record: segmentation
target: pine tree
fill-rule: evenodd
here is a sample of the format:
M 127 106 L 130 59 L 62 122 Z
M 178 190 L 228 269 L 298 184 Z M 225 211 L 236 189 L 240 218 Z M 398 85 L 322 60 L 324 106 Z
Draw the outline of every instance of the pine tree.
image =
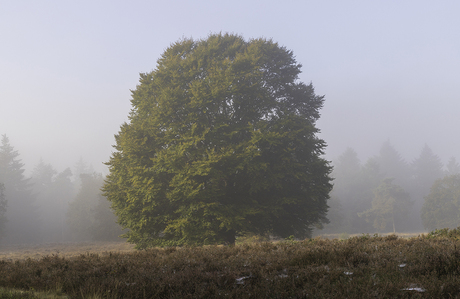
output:
M 375 157 L 378 164 L 381 172 L 385 178 L 393 178 L 397 184 L 401 185 L 403 188 L 407 188 L 409 184 L 410 178 L 410 168 L 407 162 L 402 158 L 400 154 L 391 144 L 389 140 L 382 144 L 378 157 Z
M 7 205 L 7 201 L 4 194 L 4 186 L 1 182 L 0 185 L 0 239 L 3 238 L 5 225 L 7 221 L 6 216 Z
M 115 222 L 117 220 L 110 207 L 110 203 L 102 194 L 101 188 L 104 181 L 101 174 L 94 173 L 90 174 L 80 174 L 81 186 L 75 198 L 69 205 L 66 222 L 69 228 L 70 236 L 73 241 L 80 241 L 103 240 L 108 241 L 119 240 L 118 236 L 122 234 L 122 228 Z
M 459 174 L 460 172 L 460 164 L 456 161 L 455 157 L 451 157 L 448 162 L 446 166 L 446 170 L 445 175 L 452 175 Z
M 436 180 L 432 186 L 429 193 L 426 197 L 421 212 L 421 216 L 424 228 L 431 231 L 436 229 L 449 228 L 455 228 L 460 226 L 460 174 L 446 176 L 441 179 Z
M 429 146 L 425 144 L 418 158 L 414 160 L 411 166 L 412 168 L 412 184 L 410 192 L 414 201 L 413 211 L 411 217 L 413 223 L 418 225 L 412 228 L 414 230 L 422 230 L 423 225 L 420 216 L 421 211 L 424 201 L 425 196 L 427 196 L 433 183 L 444 176 L 443 165 L 439 157 L 433 153 Z
M 6 214 L 8 221 L 6 225 L 4 242 L 9 243 L 16 243 L 37 242 L 40 238 L 39 234 L 40 230 L 40 222 L 35 204 L 35 197 L 32 193 L 30 181 L 24 177 L 24 164 L 18 159 L 19 153 L 9 144 L 9 140 L 4 134 L 2 138 L 2 143 L 0 147 L 0 182 L 3 182 L 5 189 L 5 195 L 8 200 L 8 208 Z
M 72 174 L 69 168 L 58 174 L 56 170 L 49 164 L 46 164 L 41 160 L 39 164 L 33 169 L 31 181 L 33 184 L 33 189 L 37 196 L 38 212 L 42 221 L 42 229 L 41 240 L 45 242 L 57 242 L 65 240 L 65 215 L 70 201 L 73 197 L 73 185 L 70 179 Z

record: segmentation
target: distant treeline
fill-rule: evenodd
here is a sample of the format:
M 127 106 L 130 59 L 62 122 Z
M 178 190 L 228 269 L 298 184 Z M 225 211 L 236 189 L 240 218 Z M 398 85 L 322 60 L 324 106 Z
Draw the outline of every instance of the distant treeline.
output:
M 414 232 L 418 232 L 449 227 L 453 228 L 460 225 L 459 217 L 460 213 L 458 207 L 454 208 L 455 204 L 460 204 L 460 166 L 453 156 L 445 166 L 426 144 L 422 149 L 419 157 L 409 163 L 405 161 L 394 147 L 388 141 L 383 143 L 379 153 L 362 164 L 355 150 L 350 147 L 332 163 L 334 167 L 332 175 L 334 179 L 334 185 L 329 202 L 328 218 L 330 222 L 321 230 L 317 230 L 315 234 L 334 233 Z
M 73 241 L 117 240 L 122 232 L 120 227 L 116 222 L 116 218 L 110 208 L 110 203 L 102 195 L 100 190 L 104 181 L 102 174 L 96 173 L 80 159 L 76 164 L 73 171 L 69 168 L 59 173 L 49 164 L 41 160 L 34 168 L 29 179 L 24 176 L 24 165 L 19 158 L 19 154 L 9 142 L 7 136 L 3 134 L 0 149 L 0 244 L 36 243 Z
M 362 164 L 355 150 L 350 147 L 332 163 L 334 169 L 332 174 L 334 187 L 330 195 L 328 218 L 330 223 L 318 228 L 314 233 L 319 234 L 393 232 L 418 232 L 460 226 L 460 166 L 453 156 L 445 166 L 426 144 L 422 149 L 419 157 L 409 163 L 405 161 L 394 147 L 388 141 L 383 143 L 379 153 Z M 59 242 L 70 241 L 119 240 L 122 232 L 110 207 L 110 202 L 100 193 L 104 180 L 103 174 L 95 173 L 81 158 L 71 171 L 70 167 L 59 173 L 49 164 L 41 161 L 35 166 L 29 179 L 24 176 L 24 165 L 19 158 L 19 154 L 9 142 L 8 137 L 3 134 L 0 149 L 0 244 Z

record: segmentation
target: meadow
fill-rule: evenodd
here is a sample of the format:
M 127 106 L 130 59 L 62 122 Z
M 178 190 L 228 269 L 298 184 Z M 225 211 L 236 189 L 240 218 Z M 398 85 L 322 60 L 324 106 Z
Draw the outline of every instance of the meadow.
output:
M 0 249 L 0 298 L 455 298 L 460 297 L 460 229 L 440 230 L 427 234 L 406 238 L 395 235 L 380 236 L 361 235 L 342 240 L 317 238 L 300 241 L 290 240 L 275 242 L 245 242 L 232 246 L 215 246 L 156 248 L 136 252 L 130 244 L 118 243 L 112 251 L 110 245 L 82 244 L 87 252 L 77 254 L 76 246 L 70 246 L 68 253 L 50 248 L 44 250 L 45 255 L 38 257 L 30 249 L 14 257 L 5 255 L 6 250 Z

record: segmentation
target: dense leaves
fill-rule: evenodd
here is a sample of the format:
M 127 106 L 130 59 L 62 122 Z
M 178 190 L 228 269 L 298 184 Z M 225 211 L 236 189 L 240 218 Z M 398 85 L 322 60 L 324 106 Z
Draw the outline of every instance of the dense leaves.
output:
M 128 123 L 123 124 L 116 138 L 115 152 L 108 163 L 111 171 L 103 188 L 117 214 L 120 224 L 129 229 L 128 240 L 140 246 L 221 243 L 234 243 L 236 235 L 247 232 L 285 236 L 293 235 L 302 238 L 310 235 L 312 226 L 326 221 L 328 194 L 331 188 L 328 163 L 320 157 L 326 144 L 315 135 L 319 131 L 315 126 L 324 98 L 316 95 L 312 86 L 297 81 L 301 66 L 296 63 L 292 52 L 269 40 L 259 39 L 247 41 L 238 36 L 217 34 L 203 40 L 185 39 L 170 46 L 158 61 L 157 68 L 150 73 L 141 74 L 140 83 L 132 93 L 132 109 Z

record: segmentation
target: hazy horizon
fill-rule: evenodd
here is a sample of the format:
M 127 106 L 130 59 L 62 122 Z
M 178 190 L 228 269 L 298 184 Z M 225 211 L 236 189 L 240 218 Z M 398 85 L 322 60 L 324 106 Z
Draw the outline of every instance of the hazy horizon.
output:
M 452 135 L 460 125 L 460 102 L 457 98 L 460 93 L 460 45 L 459 20 L 460 2 L 400 1 L 371 2 L 367 1 L 290 1 L 282 5 L 277 1 L 236 1 L 229 3 L 206 1 L 189 2 L 183 1 L 157 3 L 149 1 L 82 1 L 76 2 L 42 1 L 3 1 L 0 6 L 0 134 L 6 134 L 24 164 L 28 175 L 41 159 L 50 164 L 59 172 L 74 165 L 81 158 L 98 172 L 108 174 L 104 163 L 110 159 L 114 137 L 123 122 L 127 121 L 130 108 L 130 91 L 136 88 L 140 74 L 156 69 L 156 61 L 169 45 L 183 38 L 205 39 L 210 33 L 226 32 L 239 34 L 246 39 L 263 37 L 272 39 L 293 52 L 302 67 L 301 81 L 313 84 L 318 95 L 325 95 L 325 104 L 317 125 L 321 132 L 319 136 L 328 144 L 325 157 L 329 160 L 335 159 L 349 147 L 355 149 L 363 163 L 377 153 L 387 139 L 408 163 L 417 158 L 426 143 L 444 164 L 453 156 L 460 160 L 460 140 Z

